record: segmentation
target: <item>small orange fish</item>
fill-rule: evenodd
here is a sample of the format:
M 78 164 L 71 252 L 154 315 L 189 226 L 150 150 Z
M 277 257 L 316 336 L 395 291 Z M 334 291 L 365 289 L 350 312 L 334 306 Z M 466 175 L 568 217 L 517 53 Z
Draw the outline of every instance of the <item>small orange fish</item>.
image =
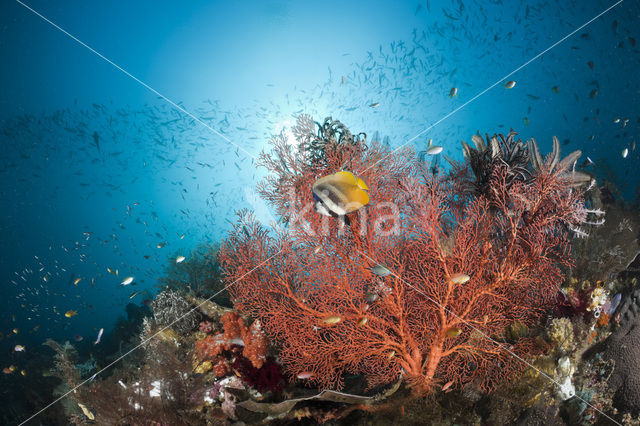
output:
M 65 317 L 70 318 L 71 318 L 77 315 L 78 312 L 75 310 L 67 310 L 69 311 L 65 312 Z
M 357 326 L 361 326 L 365 325 L 368 321 L 367 317 L 363 317 L 357 322 Z
M 336 315 L 329 315 L 322 320 L 324 324 L 331 325 L 339 323 L 342 319 L 340 316 Z
M 83 279 L 79 277 L 77 278 L 73 281 L 73 284 L 76 285 Z
M 450 392 L 452 390 L 450 389 L 454 382 L 453 381 L 449 381 L 442 387 L 442 391 L 444 391 L 446 393 Z
M 314 375 L 314 373 L 306 371 L 300 373 L 295 376 L 299 379 L 303 380 L 312 378 Z
M 453 273 L 449 278 L 450 281 L 454 284 L 462 284 L 467 282 L 471 278 L 467 275 L 462 273 Z
M 461 330 L 459 328 L 455 327 L 449 327 L 445 332 L 446 337 L 456 337 L 460 335 L 461 334 Z

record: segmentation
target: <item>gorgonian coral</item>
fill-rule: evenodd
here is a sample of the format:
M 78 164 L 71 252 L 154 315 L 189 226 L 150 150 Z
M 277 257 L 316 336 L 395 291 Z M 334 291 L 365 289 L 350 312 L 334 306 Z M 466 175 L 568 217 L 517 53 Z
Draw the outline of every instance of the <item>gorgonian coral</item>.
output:
M 550 158 L 523 180 L 507 164 L 496 163 L 488 173 L 485 191 L 468 191 L 463 183 L 465 166 L 459 165 L 453 174 L 435 177 L 406 147 L 395 151 L 376 143 L 356 149 L 327 144 L 323 161 L 306 168 L 297 160 L 306 156 L 304 145 L 292 156 L 292 148 L 276 137 L 273 152 L 262 155 L 262 164 L 274 173 L 261 184 L 261 193 L 288 223 L 288 227 L 271 232 L 256 222 L 248 212 L 240 212 L 240 220 L 220 249 L 220 261 L 237 309 L 260 320 L 268 336 L 279 344 L 281 360 L 288 374 L 328 387 L 341 387 L 345 371 L 365 375 L 372 386 L 397 380 L 401 374 L 418 395 L 429 391 L 437 382 L 454 388 L 473 382 L 482 390 L 491 390 L 524 366 L 519 359 L 536 351 L 536 341 L 528 336 L 514 336 L 508 344 L 502 343 L 513 324 L 532 326 L 554 302 L 557 289 L 563 278 L 563 268 L 570 264 L 566 226 L 578 226 L 585 218 L 581 190 L 571 188 L 565 165 Z M 322 217 L 308 207 L 314 203 L 310 189 L 316 179 L 347 169 L 367 183 L 371 204 L 352 215 L 350 226 L 343 228 L 337 219 Z M 518 162 L 520 150 L 502 153 Z
M 271 138 L 270 143 L 273 147 L 272 152 L 260 152 L 258 164 L 273 172 L 259 183 L 257 189 L 258 194 L 274 207 L 278 216 L 285 222 L 297 219 L 298 213 L 308 208 L 308 201 L 312 200 L 311 187 L 315 180 L 327 174 L 327 170 L 348 170 L 376 186 L 386 184 L 397 184 L 402 176 L 409 172 L 409 157 L 414 155 L 410 149 L 404 148 L 391 157 L 384 158 L 391 151 L 378 142 L 367 145 L 363 136 L 356 137 L 345 131 L 342 124 L 328 118 L 317 135 L 315 122 L 308 115 L 301 115 L 292 130 L 296 141 L 291 141 L 285 131 Z M 379 174 L 378 168 L 390 167 L 392 172 L 385 175 L 388 180 L 381 182 L 377 178 Z M 376 168 L 369 168 L 371 164 L 376 164 Z

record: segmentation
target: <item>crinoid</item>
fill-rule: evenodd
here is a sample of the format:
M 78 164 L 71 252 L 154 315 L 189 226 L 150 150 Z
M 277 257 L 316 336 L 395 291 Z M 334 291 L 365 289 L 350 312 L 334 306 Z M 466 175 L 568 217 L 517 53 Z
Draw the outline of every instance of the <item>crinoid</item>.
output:
M 495 168 L 499 165 L 506 165 L 508 169 L 506 179 L 507 185 L 511 186 L 516 181 L 525 181 L 531 176 L 528 168 L 529 154 L 522 140 L 515 140 L 516 133 L 512 128 L 506 138 L 501 134 L 491 136 L 486 135 L 486 141 L 478 134 L 471 136 L 475 149 L 462 140 L 464 160 L 471 168 L 475 177 L 473 184 L 475 191 L 479 193 L 486 193 L 489 189 L 491 177 L 494 173 Z
M 560 144 L 557 137 L 553 136 L 553 149 L 549 159 L 545 162 L 541 156 L 537 142 L 532 138 L 527 143 L 527 147 L 531 161 L 531 166 L 536 173 L 544 172 L 550 174 L 556 174 L 567 182 L 572 188 L 581 188 L 586 192 L 595 186 L 595 180 L 588 174 L 575 170 L 575 166 L 577 161 L 582 154 L 581 150 L 576 150 L 561 159 L 561 151 Z M 580 213 L 582 217 L 579 221 L 581 225 L 599 226 L 604 224 L 604 211 L 600 209 L 590 209 L 585 206 Z M 573 225 L 567 224 L 568 229 L 577 237 L 582 238 L 587 237 L 589 234 L 580 227 Z
M 313 166 L 325 164 L 326 158 L 326 151 L 336 145 L 343 149 L 363 149 L 367 146 L 363 143 L 367 135 L 364 133 L 352 134 L 350 130 L 341 122 L 330 117 L 325 118 L 323 124 L 315 122 L 318 129 L 315 135 L 312 132 L 314 122 L 309 115 L 302 115 L 293 131 L 294 134 L 300 143 L 300 149 L 307 154 L 306 162 Z
M 596 182 L 588 174 L 581 172 L 575 170 L 575 165 L 577 161 L 582 154 L 581 150 L 575 150 L 561 160 L 561 150 L 559 142 L 556 136 L 553 136 L 553 149 L 551 155 L 551 162 L 549 166 L 549 172 L 556 170 L 562 170 L 561 175 L 562 176 L 570 179 L 573 187 L 588 185 L 592 185 Z M 538 145 L 533 137 L 527 143 L 527 147 L 531 161 L 531 165 L 534 171 L 539 171 L 543 167 L 545 163 L 540 153 Z

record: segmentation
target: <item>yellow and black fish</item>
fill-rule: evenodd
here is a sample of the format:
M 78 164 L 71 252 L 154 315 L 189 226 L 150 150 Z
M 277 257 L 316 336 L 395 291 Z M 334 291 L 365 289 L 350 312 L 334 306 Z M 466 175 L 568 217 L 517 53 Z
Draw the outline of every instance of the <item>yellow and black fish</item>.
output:
M 368 188 L 362 179 L 357 177 L 352 173 L 348 171 L 341 171 L 334 174 L 318 179 L 313 185 L 312 190 L 315 203 L 314 207 L 317 212 L 324 215 L 338 217 L 354 212 L 368 204 L 369 202 Z

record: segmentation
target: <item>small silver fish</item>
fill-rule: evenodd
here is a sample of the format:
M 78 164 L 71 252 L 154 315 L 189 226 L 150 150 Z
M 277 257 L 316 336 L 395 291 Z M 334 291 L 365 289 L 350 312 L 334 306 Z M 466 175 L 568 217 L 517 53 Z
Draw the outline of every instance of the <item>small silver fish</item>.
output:
M 622 158 L 626 158 L 628 156 L 629 150 L 628 148 L 624 148 L 622 151 Z
M 507 89 L 511 89 L 516 85 L 516 81 L 507 81 L 504 86 Z
M 368 303 L 371 303 L 378 299 L 378 295 L 375 293 L 371 292 L 366 294 L 365 299 Z
M 455 273 L 450 276 L 450 281 L 454 284 L 463 284 L 469 281 L 470 277 L 467 275 L 463 273 Z
M 297 378 L 303 380 L 312 378 L 314 375 L 314 373 L 306 371 L 297 374 Z
M 458 93 L 458 89 L 457 87 L 453 87 L 450 91 L 449 96 L 451 98 L 456 97 Z
M 375 266 L 371 268 L 371 272 L 383 278 L 388 276 L 391 275 L 391 271 L 383 265 L 377 264 Z
M 431 146 L 427 148 L 426 153 L 430 155 L 436 155 L 442 152 L 443 148 L 442 146 L 435 145 L 431 145 Z

